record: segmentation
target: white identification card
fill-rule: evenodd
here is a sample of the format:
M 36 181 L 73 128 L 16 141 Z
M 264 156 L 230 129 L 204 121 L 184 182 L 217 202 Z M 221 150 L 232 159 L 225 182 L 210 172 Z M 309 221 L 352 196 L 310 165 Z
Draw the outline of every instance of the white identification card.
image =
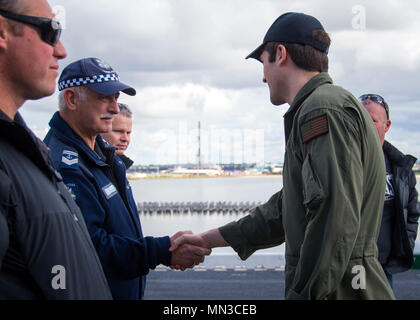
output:
M 108 200 L 116 194 L 117 194 L 117 191 L 115 186 L 111 183 L 104 187 L 102 187 L 102 189 L 105 195 Z

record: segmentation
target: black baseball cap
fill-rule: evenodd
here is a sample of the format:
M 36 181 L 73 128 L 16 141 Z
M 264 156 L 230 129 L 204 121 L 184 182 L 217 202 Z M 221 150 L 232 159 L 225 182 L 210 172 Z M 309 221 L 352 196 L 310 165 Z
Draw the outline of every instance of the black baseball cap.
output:
M 85 86 L 101 94 L 108 95 L 114 94 L 121 91 L 132 96 L 136 95 L 136 90 L 133 88 L 121 82 L 118 75 L 108 63 L 98 58 L 85 58 L 74 62 L 66 66 L 62 72 L 58 81 L 58 89 L 61 91 L 67 88 L 79 86 Z
M 298 43 L 298 44 L 309 45 L 318 50 L 325 53 L 328 53 L 329 46 L 313 39 L 312 36 L 312 31 L 318 29 L 324 30 L 322 24 L 314 17 L 302 13 L 288 12 L 277 18 L 268 30 L 261 45 L 247 56 L 246 59 L 251 58 L 259 60 L 263 49 L 266 43 L 271 42 Z

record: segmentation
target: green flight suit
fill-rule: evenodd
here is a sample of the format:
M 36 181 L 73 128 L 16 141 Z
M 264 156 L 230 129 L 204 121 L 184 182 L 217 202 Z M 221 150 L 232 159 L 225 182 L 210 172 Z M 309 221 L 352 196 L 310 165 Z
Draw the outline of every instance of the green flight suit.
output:
M 250 215 L 219 228 L 223 237 L 243 259 L 248 258 L 255 250 L 274 246 L 286 242 L 285 299 L 391 299 L 395 298 L 380 264 L 377 259 L 378 253 L 376 244 L 381 220 L 385 189 L 385 165 L 378 135 L 369 115 L 363 107 L 349 92 L 333 84 L 327 73 L 320 73 L 307 82 L 298 93 L 289 109 L 284 116 L 286 143 L 283 177 L 283 189 L 271 197 L 267 203 L 254 209 Z

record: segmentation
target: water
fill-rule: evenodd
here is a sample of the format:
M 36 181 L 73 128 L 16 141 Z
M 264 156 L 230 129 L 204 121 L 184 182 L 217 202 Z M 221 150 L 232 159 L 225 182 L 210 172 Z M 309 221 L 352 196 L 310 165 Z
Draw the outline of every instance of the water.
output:
M 207 178 L 175 179 L 157 179 L 135 180 L 130 181 L 136 201 L 141 202 L 153 201 L 168 202 L 211 201 L 230 201 L 234 202 L 245 201 L 255 202 L 259 201 L 265 202 L 282 187 L 282 177 L 277 176 L 273 177 L 229 177 Z M 181 230 L 190 230 L 197 234 L 218 227 L 244 216 L 246 214 L 213 214 L 191 213 L 193 214 L 155 215 L 144 214 L 140 216 L 145 236 L 159 236 L 172 235 Z M 276 247 L 260 250 L 244 262 L 238 256 L 231 247 L 217 248 L 213 249 L 212 255 L 206 258 L 204 265 L 208 267 L 223 265 L 230 268 L 241 265 L 252 267 L 262 265 L 272 268 L 284 265 L 284 245 Z
M 269 176 L 267 177 L 232 177 L 177 179 L 154 179 L 130 180 L 136 202 L 143 202 L 154 201 L 165 202 L 210 201 L 230 201 L 234 202 L 245 201 L 267 201 L 271 195 L 282 188 L 282 176 Z M 145 214 L 140 216 L 144 235 L 149 236 L 170 236 L 180 230 L 190 230 L 196 233 L 219 227 L 227 223 L 241 218 L 245 214 L 205 214 L 191 213 L 193 214 L 155 215 Z M 217 265 L 223 265 L 230 267 L 241 265 L 252 267 L 263 265 L 270 268 L 284 265 L 284 245 L 257 251 L 244 262 L 240 260 L 236 253 L 229 247 L 213 249 L 212 255 L 206 259 L 204 266 L 213 267 Z M 420 238 L 416 242 L 416 252 L 420 252 Z M 420 191 L 420 177 L 417 177 L 417 190 Z

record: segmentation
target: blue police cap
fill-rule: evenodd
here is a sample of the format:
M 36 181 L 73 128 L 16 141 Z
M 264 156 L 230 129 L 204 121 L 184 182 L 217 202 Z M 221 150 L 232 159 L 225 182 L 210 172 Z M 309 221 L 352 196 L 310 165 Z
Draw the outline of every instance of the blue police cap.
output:
M 266 43 L 271 42 L 298 43 L 298 44 L 309 45 L 318 50 L 325 53 L 328 53 L 328 45 L 315 40 L 312 37 L 313 30 L 319 29 L 324 30 L 324 29 L 320 22 L 314 17 L 302 13 L 288 12 L 277 18 L 268 30 L 261 45 L 246 57 L 246 59 L 251 58 L 259 60 L 263 49 Z
M 58 83 L 58 89 L 61 91 L 67 88 L 79 86 L 85 86 L 101 94 L 108 95 L 114 94 L 121 91 L 132 96 L 136 95 L 136 90 L 133 88 L 121 82 L 118 75 L 109 64 L 98 58 L 85 58 L 74 62 L 65 67 L 60 76 Z

